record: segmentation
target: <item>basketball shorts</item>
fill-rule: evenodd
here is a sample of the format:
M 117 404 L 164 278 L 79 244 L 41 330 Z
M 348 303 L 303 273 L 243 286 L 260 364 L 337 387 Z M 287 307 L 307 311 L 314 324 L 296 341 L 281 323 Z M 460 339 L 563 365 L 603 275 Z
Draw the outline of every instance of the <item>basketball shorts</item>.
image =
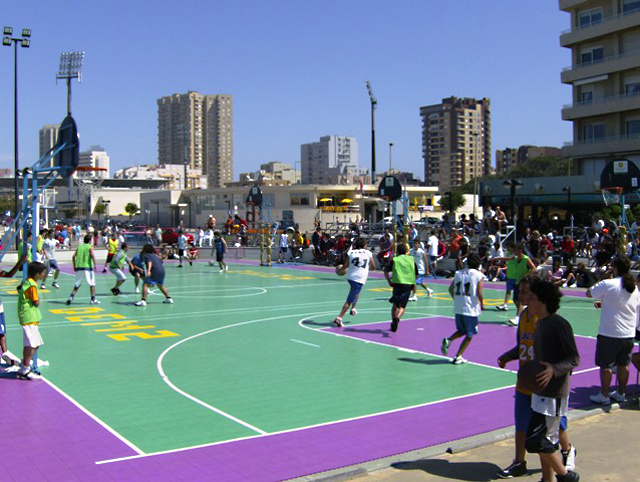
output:
M 363 284 L 352 280 L 347 280 L 350 286 L 350 290 L 346 301 L 348 303 L 355 303 L 358 299 L 361 290 L 363 286 Z
M 532 402 L 532 396 L 516 391 L 515 396 L 514 410 L 515 430 L 521 432 L 526 432 L 528 428 L 533 412 L 531 404 Z M 566 431 L 568 427 L 568 421 L 566 416 L 562 416 L 560 419 L 560 430 Z
M 44 343 L 39 331 L 39 327 L 38 324 L 31 324 L 22 326 L 23 332 L 23 341 L 25 347 L 37 348 L 43 345 Z
M 400 307 L 405 308 L 407 304 L 413 288 L 413 285 L 403 284 L 393 284 L 393 292 L 392 297 L 388 300 L 396 306 Z
M 416 284 L 418 285 L 427 283 L 426 282 L 426 275 L 424 274 L 419 274 L 416 278 Z
M 144 278 L 144 283 L 148 285 L 163 285 L 164 283 L 165 273 L 163 272 L 159 274 L 156 274 L 152 273 L 152 276 Z
M 455 314 L 455 320 L 456 328 L 457 332 L 462 334 L 468 337 L 472 337 L 478 333 L 478 317 L 474 316 L 470 316 L 461 314 Z
M 95 276 L 93 270 L 87 270 L 79 269 L 76 271 L 75 282 L 75 288 L 79 288 L 84 280 L 86 280 L 87 284 L 92 287 L 95 286 Z
M 6 329 L 5 318 L 3 308 L 1 303 L 0 305 L 0 335 L 5 335 L 6 333 Z
M 56 259 L 55 259 L 52 258 L 47 260 L 47 267 L 49 271 L 53 270 L 55 271 L 59 271 L 59 267 Z
M 559 447 L 559 433 L 562 416 L 566 413 L 568 402 L 568 397 L 564 398 L 551 398 L 532 395 L 532 415 L 527 430 L 525 440 L 525 447 L 528 453 L 553 453 L 557 451 Z
M 110 272 L 115 275 L 117 280 L 119 281 L 123 281 L 126 280 L 126 277 L 122 270 L 118 268 L 109 268 Z
M 184 251 L 186 250 L 182 249 L 178 249 L 178 254 L 180 257 L 184 257 L 185 255 Z
M 595 364 L 602 368 L 611 368 L 615 366 L 629 366 L 631 359 L 631 355 L 634 345 L 634 338 L 613 338 L 598 334 L 597 339 L 595 359 Z
M 216 250 L 216 261 L 219 262 L 219 263 L 224 261 L 224 252 L 217 252 Z

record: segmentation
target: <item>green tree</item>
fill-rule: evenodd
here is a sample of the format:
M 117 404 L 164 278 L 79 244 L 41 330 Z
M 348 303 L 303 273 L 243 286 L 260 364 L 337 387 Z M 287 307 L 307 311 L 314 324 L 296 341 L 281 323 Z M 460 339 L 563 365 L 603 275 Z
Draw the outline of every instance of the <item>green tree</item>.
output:
M 106 204 L 102 202 L 98 202 L 95 206 L 94 208 L 94 212 L 98 217 L 98 221 L 100 221 L 100 216 L 106 213 L 107 208 Z
M 138 213 L 139 209 L 138 205 L 134 203 L 129 203 L 124 207 L 125 211 L 129 216 L 131 222 L 131 218 L 137 213 Z
M 466 199 L 461 191 L 457 190 L 446 193 L 440 198 L 438 202 L 441 207 L 446 211 L 451 213 L 455 213 L 459 208 L 465 205 Z

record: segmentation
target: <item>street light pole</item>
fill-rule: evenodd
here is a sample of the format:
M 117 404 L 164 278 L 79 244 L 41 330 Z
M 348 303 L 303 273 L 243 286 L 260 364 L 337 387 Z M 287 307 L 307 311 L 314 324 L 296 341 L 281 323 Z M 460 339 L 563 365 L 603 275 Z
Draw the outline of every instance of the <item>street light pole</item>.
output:
M 18 117 L 18 60 L 17 47 L 19 43 L 24 49 L 30 46 L 31 29 L 22 29 L 22 37 L 12 37 L 13 32 L 13 28 L 5 26 L 3 30 L 3 46 L 9 46 L 14 45 L 14 187 L 15 199 L 14 208 L 15 210 L 13 218 L 17 218 L 19 209 L 19 184 L 18 180 L 19 166 Z
M 369 94 L 371 106 L 371 171 L 371 184 L 375 185 L 376 181 L 375 171 L 376 171 L 375 143 L 375 129 L 374 114 L 377 104 L 377 99 L 374 97 L 370 82 L 367 80 L 365 83 Z

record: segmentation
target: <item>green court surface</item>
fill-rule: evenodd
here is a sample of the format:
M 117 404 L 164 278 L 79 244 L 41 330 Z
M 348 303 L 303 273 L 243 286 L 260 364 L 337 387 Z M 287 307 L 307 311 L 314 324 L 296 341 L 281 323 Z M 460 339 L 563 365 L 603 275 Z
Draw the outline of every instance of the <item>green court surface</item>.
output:
M 418 363 L 398 363 L 398 347 L 352 338 L 329 330 L 349 290 L 345 279 L 325 270 L 232 264 L 225 274 L 203 262 L 190 267 L 167 264 L 166 285 L 176 303 L 162 304 L 163 296 L 153 291 L 145 308 L 132 306 L 140 297 L 133 292 L 133 280 L 127 280 L 119 297 L 109 294 L 115 278 L 109 274 L 96 276 L 99 305 L 89 305 L 89 288 L 83 285 L 71 307 L 64 304 L 75 277 L 61 272 L 59 290 L 43 290 L 41 333 L 45 341 L 39 357 L 50 362 L 42 374 L 61 391 L 132 446 L 148 454 L 303 428 L 392 411 L 513 385 L 515 373 L 480 364 L 470 364 L 462 371 L 444 361 L 438 350 L 440 340 L 425 340 Z M 367 330 L 367 325 L 389 321 L 389 288 L 383 278 L 370 278 L 360 296 L 357 317 L 349 317 L 350 326 Z M 572 322 L 576 334 L 594 337 L 600 316 L 587 298 L 566 296 L 561 313 Z M 409 304 L 404 319 L 453 315 L 445 280 L 430 285 L 437 293 L 429 300 L 422 291 L 418 302 Z M 15 280 L 0 279 L 7 316 L 9 349 L 20 354 L 21 337 L 15 314 Z M 485 309 L 480 323 L 501 325 L 515 312 L 497 312 L 490 307 L 502 303 L 504 292 L 498 284 L 495 289 L 485 289 Z M 439 366 L 437 370 L 424 369 L 430 364 Z M 456 384 L 445 383 L 455 375 Z

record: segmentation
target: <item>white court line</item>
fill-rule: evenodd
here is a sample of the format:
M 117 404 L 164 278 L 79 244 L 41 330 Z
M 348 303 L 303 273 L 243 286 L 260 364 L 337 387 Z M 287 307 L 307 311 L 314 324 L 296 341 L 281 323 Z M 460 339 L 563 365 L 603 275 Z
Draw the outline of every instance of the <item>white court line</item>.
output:
M 320 348 L 320 346 L 315 344 L 310 343 L 295 339 L 290 339 L 290 341 L 291 341 L 302 344 L 318 348 Z
M 302 324 L 304 318 L 298 322 L 298 326 L 317 332 L 319 332 L 344 338 L 377 345 L 398 350 L 399 351 L 407 351 L 419 354 L 430 356 L 441 359 L 451 360 L 451 357 L 419 350 L 415 350 L 370 340 L 366 340 L 345 334 L 328 331 L 321 329 L 308 327 Z M 502 372 L 506 372 L 517 373 L 517 371 L 505 369 L 468 360 L 467 364 L 479 366 Z M 382 323 L 380 322 L 371 322 L 355 325 L 353 326 L 365 326 Z M 440 317 L 444 315 L 437 315 L 431 314 L 425 316 L 428 318 Z M 401 321 L 407 321 L 420 319 L 422 318 L 408 318 Z
M 93 420 L 126 445 L 134 451 L 140 456 L 147 455 L 134 444 L 125 438 L 89 411 L 83 406 L 69 395 L 43 376 L 42 380 L 79 409 Z

